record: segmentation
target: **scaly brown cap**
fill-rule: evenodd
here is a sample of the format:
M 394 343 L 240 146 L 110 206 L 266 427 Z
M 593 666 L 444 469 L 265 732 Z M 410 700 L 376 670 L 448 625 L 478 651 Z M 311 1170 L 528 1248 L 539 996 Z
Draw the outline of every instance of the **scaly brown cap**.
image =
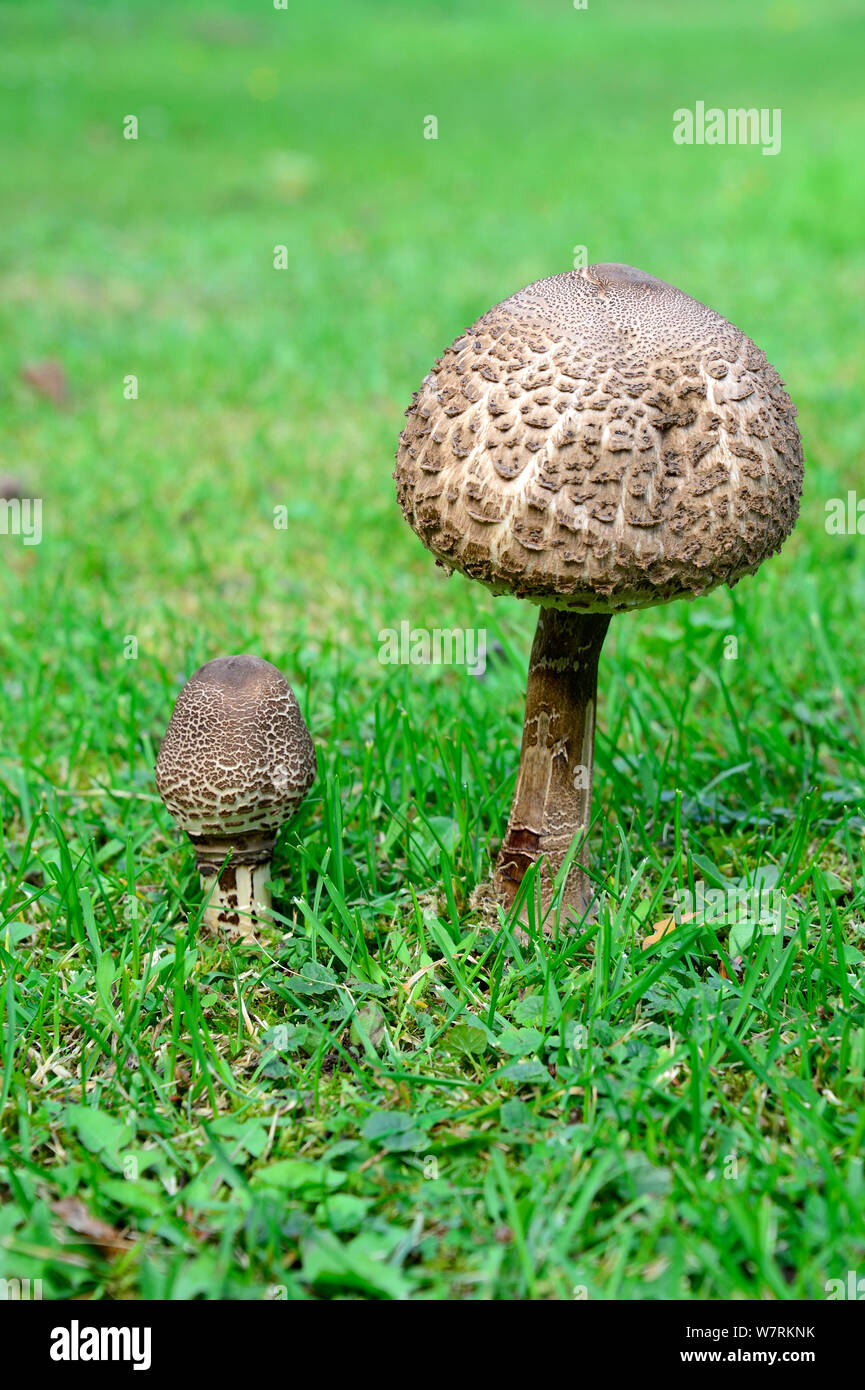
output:
M 314 747 L 294 694 L 281 672 L 269 662 L 254 656 L 238 655 L 214 659 L 197 670 L 180 692 L 160 748 L 156 768 L 157 787 L 169 812 L 189 835 L 230 838 L 258 831 L 271 834 L 296 811 L 315 777 L 316 764 Z
M 397 455 L 395 477 L 399 502 L 410 525 L 442 564 L 479 580 L 497 593 L 510 592 L 546 605 L 601 612 L 645 606 L 735 583 L 780 547 L 796 523 L 804 471 L 794 407 L 776 370 L 750 339 L 716 312 L 655 277 L 624 265 L 602 264 L 540 280 L 489 310 L 444 353 L 412 399 Z

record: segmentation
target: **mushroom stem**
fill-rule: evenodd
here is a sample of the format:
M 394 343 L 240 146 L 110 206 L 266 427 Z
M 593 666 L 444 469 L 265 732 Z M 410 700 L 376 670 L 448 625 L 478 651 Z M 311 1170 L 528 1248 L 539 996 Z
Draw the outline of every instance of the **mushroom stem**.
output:
M 530 658 L 520 765 L 507 830 L 497 861 L 494 880 L 497 896 L 506 908 L 512 905 L 528 868 L 543 856 L 546 862 L 540 879 L 542 911 L 547 912 L 552 896 L 553 882 L 576 835 L 584 837 L 590 824 L 598 661 L 611 617 L 610 613 L 580 613 L 542 607 Z M 562 918 L 570 908 L 581 918 L 591 898 L 591 885 L 582 867 L 588 861 L 585 844 L 569 870 L 562 899 Z
M 209 926 L 248 939 L 253 939 L 256 926 L 272 924 L 272 898 L 268 885 L 275 837 L 258 832 L 230 839 L 191 836 L 203 890 L 209 901 L 203 919 Z

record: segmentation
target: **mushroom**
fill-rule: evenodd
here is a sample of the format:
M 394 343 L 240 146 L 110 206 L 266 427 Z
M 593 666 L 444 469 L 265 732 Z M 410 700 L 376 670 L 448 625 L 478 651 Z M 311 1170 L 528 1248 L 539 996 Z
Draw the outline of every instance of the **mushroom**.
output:
M 247 654 L 216 658 L 198 669 L 180 691 L 160 748 L 156 768 L 156 784 L 164 805 L 192 841 L 204 891 L 211 897 L 203 919 L 209 924 L 250 939 L 261 920 L 266 920 L 272 905 L 268 884 L 271 858 L 279 826 L 295 813 L 315 778 L 316 762 L 314 746 L 295 697 L 283 674 L 268 661 Z
M 598 659 L 612 614 L 699 595 L 751 573 L 786 540 L 797 519 L 803 476 L 802 451 L 793 405 L 775 368 L 749 338 L 713 310 L 648 273 L 624 265 L 598 264 L 537 281 L 486 312 L 444 352 L 412 398 L 397 454 L 395 477 L 398 500 L 410 525 L 446 571 L 459 570 L 497 594 L 511 593 L 541 606 L 529 665 L 522 749 L 512 809 L 493 877 L 497 898 L 510 908 L 528 868 L 541 858 L 541 908 L 551 906 L 553 880 L 577 836 L 584 842 L 565 876 L 561 906 L 583 917 L 592 901 L 585 846 L 590 820 Z

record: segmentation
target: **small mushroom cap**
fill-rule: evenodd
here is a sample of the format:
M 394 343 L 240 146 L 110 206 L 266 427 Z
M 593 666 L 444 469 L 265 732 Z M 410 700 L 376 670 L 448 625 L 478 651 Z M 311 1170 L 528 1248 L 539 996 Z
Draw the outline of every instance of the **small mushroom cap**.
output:
M 651 605 L 735 582 L 780 548 L 797 519 L 803 476 L 802 454 L 795 409 L 777 372 L 749 338 L 713 310 L 659 279 L 626 265 L 600 264 L 543 279 L 493 307 L 446 350 L 411 401 L 396 458 L 397 496 L 407 520 L 441 564 L 481 581 L 496 593 L 510 592 L 543 604 L 589 611 L 607 611 Z
M 294 695 L 283 674 L 269 662 L 254 656 L 238 655 L 214 659 L 197 670 L 179 693 L 156 763 L 156 784 L 167 809 L 188 834 L 230 838 L 253 831 L 273 832 L 297 810 L 316 774 L 315 750 Z

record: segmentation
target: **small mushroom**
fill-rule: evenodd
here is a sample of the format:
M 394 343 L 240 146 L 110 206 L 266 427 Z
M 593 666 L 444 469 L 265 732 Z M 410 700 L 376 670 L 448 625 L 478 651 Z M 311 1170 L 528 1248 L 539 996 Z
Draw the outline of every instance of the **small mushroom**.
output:
M 180 692 L 157 757 L 156 784 L 166 808 L 192 841 L 203 888 L 210 897 L 204 921 L 250 939 L 261 920 L 267 920 L 272 905 L 268 883 L 271 857 L 279 827 L 295 813 L 315 778 L 315 749 L 293 692 L 281 672 L 266 660 L 246 654 L 213 659 L 195 672 Z
M 782 544 L 796 523 L 804 472 L 795 408 L 766 356 L 732 322 L 670 285 L 628 265 L 600 264 L 540 280 L 489 310 L 444 352 L 411 400 L 394 470 L 398 499 L 408 522 L 441 565 L 480 581 L 496 594 L 511 593 L 541 606 L 529 669 L 521 756 L 511 814 L 494 875 L 498 899 L 510 907 L 528 868 L 543 856 L 541 903 L 548 908 L 553 882 L 576 836 L 586 840 L 590 819 L 598 659 L 612 614 L 697 595 L 751 573 Z M 584 847 L 566 877 L 561 908 L 582 916 L 592 901 Z

